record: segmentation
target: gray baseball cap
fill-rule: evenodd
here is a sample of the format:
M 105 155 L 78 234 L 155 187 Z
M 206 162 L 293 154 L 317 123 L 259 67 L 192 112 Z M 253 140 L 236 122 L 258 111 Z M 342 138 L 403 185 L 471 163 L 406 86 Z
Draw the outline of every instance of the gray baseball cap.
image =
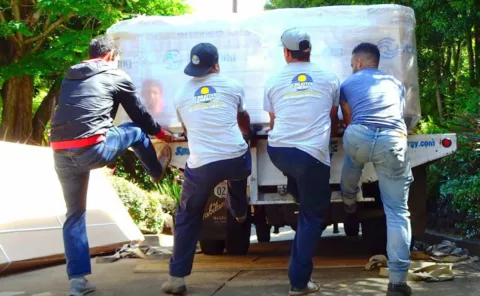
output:
M 311 47 L 310 37 L 305 31 L 298 28 L 292 28 L 287 30 L 282 34 L 281 39 L 283 46 L 292 51 L 306 51 L 312 48 Z M 308 42 L 303 42 L 303 41 L 307 41 Z

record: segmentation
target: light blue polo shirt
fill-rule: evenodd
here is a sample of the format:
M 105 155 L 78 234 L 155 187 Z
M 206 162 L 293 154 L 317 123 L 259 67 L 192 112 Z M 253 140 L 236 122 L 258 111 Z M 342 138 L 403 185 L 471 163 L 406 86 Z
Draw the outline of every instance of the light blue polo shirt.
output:
M 405 122 L 403 117 L 405 105 L 405 89 L 401 82 L 392 76 L 374 68 L 366 68 L 350 76 L 342 85 L 340 89 L 340 100 L 348 103 L 352 111 L 352 124 L 359 124 L 374 128 L 384 128 L 397 130 L 406 134 L 407 130 Z

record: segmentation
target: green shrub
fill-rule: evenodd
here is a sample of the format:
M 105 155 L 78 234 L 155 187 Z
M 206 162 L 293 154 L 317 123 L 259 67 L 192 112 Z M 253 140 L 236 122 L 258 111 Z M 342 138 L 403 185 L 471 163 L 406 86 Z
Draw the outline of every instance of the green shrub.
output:
M 455 223 L 455 231 L 469 237 L 480 237 L 480 155 L 479 151 L 480 143 L 480 90 L 470 90 L 464 100 L 457 100 L 462 106 L 454 116 L 441 120 L 429 117 L 421 122 L 417 128 L 417 132 L 426 134 L 443 133 L 457 133 L 457 151 L 452 155 L 443 158 L 428 167 L 428 187 L 429 199 L 444 207 L 433 209 L 440 213 L 444 211 L 461 214 L 464 221 Z
M 114 165 L 114 174 L 138 185 L 142 189 L 148 191 L 150 196 L 161 204 L 164 211 L 170 215 L 174 216 L 180 201 L 181 189 L 181 185 L 178 184 L 176 180 L 180 176 L 180 171 L 177 169 L 168 167 L 164 179 L 158 184 L 154 184 L 150 181 L 150 177 L 145 171 L 142 165 L 133 152 L 128 151 L 118 158 Z
M 448 201 L 459 211 L 466 213 L 466 216 L 463 222 L 457 223 L 456 227 L 462 229 L 465 236 L 471 238 L 476 237 L 480 237 L 480 171 L 476 175 L 468 176 L 461 178 L 447 180 L 447 182 L 441 186 L 440 191 L 442 200 Z
M 111 182 L 129 213 L 133 220 L 144 233 L 159 233 L 162 231 L 166 213 L 162 209 L 162 204 L 161 199 L 156 195 L 152 195 L 152 193 L 143 190 L 137 185 L 119 177 L 114 176 L 110 176 Z
M 178 207 L 178 202 L 173 198 L 168 195 L 167 195 L 160 193 L 160 189 L 159 191 L 154 191 L 148 192 L 149 195 L 151 199 L 160 204 L 164 212 L 174 217 Z
M 180 202 L 181 194 L 181 185 L 178 184 L 176 179 L 179 177 L 179 171 L 170 169 L 168 173 L 167 173 L 162 181 L 156 186 L 157 191 L 162 197 L 162 204 L 165 208 L 165 211 L 173 216 L 175 213 Z

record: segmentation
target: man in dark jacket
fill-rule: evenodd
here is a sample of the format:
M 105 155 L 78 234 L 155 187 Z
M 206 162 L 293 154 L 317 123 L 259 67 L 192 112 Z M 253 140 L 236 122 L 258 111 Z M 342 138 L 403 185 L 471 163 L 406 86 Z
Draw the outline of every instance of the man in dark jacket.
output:
M 131 146 L 154 182 L 158 182 L 162 177 L 163 169 L 156 156 L 155 151 L 148 135 L 169 141 L 170 137 L 152 117 L 141 103 L 136 93 L 135 87 L 127 74 L 115 67 L 116 49 L 113 39 L 106 37 L 100 37 L 91 41 L 89 52 L 90 59 L 71 67 L 67 72 L 61 87 L 59 103 L 51 124 L 51 146 L 54 151 L 55 168 L 62 187 L 67 208 L 67 218 L 63 227 L 64 242 L 71 296 L 84 295 L 95 290 L 95 286 L 87 281 L 84 276 L 91 273 L 89 248 L 85 222 L 87 191 L 90 170 L 102 167 L 111 162 L 120 154 Z M 113 119 L 120 103 L 133 121 L 118 127 L 113 126 Z

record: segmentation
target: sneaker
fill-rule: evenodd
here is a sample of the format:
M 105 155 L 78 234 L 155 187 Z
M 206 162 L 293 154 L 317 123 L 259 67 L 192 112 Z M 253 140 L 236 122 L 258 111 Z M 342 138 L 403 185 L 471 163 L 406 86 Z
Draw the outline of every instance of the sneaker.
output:
M 172 156 L 171 148 L 169 146 L 165 141 L 161 141 L 154 139 L 156 140 L 151 140 L 158 160 L 162 168 L 162 171 L 159 177 L 150 177 L 151 182 L 154 183 L 159 183 L 164 177 L 167 171 L 167 169 L 170 163 Z
M 168 280 L 162 285 L 161 289 L 165 294 L 178 295 L 182 295 L 187 292 L 185 281 L 183 277 L 177 277 L 169 276 Z
M 389 283 L 387 293 L 386 295 L 389 296 L 408 296 L 412 295 L 412 289 L 406 283 L 400 284 L 395 284 Z
M 150 176 L 150 181 L 153 183 L 159 183 L 163 178 L 163 173 L 161 176 L 157 177 Z
M 83 277 L 78 277 L 80 278 L 72 278 L 70 281 L 70 289 L 69 296 L 82 296 L 95 291 L 96 287 Z
M 289 294 L 290 296 L 297 295 L 305 295 L 314 293 L 320 290 L 320 286 L 316 283 L 311 280 L 310 280 L 305 288 L 301 289 L 296 288 L 292 286 L 290 289 Z

